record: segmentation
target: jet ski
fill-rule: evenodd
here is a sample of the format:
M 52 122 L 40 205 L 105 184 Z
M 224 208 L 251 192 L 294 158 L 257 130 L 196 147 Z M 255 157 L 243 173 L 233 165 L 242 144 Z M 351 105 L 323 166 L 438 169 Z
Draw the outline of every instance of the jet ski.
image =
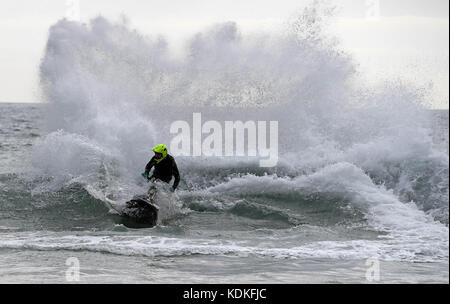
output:
M 147 194 L 139 195 L 134 196 L 131 200 L 126 202 L 126 206 L 122 209 L 121 214 L 124 217 L 136 223 L 150 226 L 154 226 L 157 224 L 158 214 L 159 208 L 155 201 L 155 197 L 157 193 L 157 187 L 151 187 Z

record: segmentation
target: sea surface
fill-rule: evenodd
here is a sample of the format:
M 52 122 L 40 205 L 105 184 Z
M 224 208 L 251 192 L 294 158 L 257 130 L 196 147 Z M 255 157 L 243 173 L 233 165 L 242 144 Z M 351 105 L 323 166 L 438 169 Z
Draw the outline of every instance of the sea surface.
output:
M 60 188 L 52 189 L 51 176 L 37 177 L 31 160 L 37 147 L 48 134 L 43 130 L 45 104 L 4 104 L 0 108 L 0 283 L 69 283 L 67 274 L 71 266 L 69 258 L 78 258 L 80 269 L 79 283 L 448 283 L 448 212 L 448 206 L 437 205 L 441 220 L 433 218 L 434 208 L 418 208 L 414 202 L 400 202 L 397 194 L 375 185 L 360 170 L 350 163 L 335 164 L 322 171 L 299 177 L 277 177 L 260 174 L 245 174 L 249 168 L 210 168 L 194 164 L 187 169 L 183 160 L 179 165 L 182 178 L 197 184 L 198 189 L 190 189 L 182 182 L 176 201 L 182 206 L 179 212 L 169 217 L 153 228 L 130 228 L 123 224 L 120 216 L 111 211 L 107 204 L 90 192 L 89 183 L 77 180 L 78 175 L 65 180 Z M 448 111 L 434 111 L 435 141 L 448 141 Z M 336 170 L 349 181 L 332 181 L 327 180 Z M 343 190 L 321 190 L 320 183 L 333 187 L 334 182 Z M 371 277 L 369 267 L 379 266 L 379 279 Z M 189 175 L 195 167 L 206 178 L 197 179 Z M 448 180 L 448 170 L 443 177 Z M 380 205 L 381 210 L 372 210 Z

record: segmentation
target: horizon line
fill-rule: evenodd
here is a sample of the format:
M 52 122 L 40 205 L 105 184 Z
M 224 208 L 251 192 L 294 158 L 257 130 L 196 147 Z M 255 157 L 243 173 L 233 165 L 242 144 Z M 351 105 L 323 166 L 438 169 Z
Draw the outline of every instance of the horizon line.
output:
M 4 101 L 0 101 L 0 104 L 48 104 L 48 102 L 32 102 L 34 101 L 26 102 L 14 102 Z M 449 111 L 450 109 L 448 108 L 428 108 L 425 110 L 444 110 Z

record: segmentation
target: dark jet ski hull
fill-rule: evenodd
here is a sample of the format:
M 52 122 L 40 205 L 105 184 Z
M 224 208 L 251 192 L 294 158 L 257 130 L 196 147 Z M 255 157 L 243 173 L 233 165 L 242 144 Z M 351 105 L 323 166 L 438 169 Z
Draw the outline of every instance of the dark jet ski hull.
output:
M 135 196 L 130 201 L 126 202 L 126 206 L 122 211 L 122 216 L 133 221 L 133 222 L 150 226 L 155 226 L 157 223 L 159 207 L 153 203 L 150 197 L 146 196 Z

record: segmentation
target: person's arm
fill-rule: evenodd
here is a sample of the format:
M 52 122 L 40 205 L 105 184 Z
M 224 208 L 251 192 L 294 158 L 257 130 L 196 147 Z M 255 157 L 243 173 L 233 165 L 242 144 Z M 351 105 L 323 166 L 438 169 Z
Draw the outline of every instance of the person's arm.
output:
M 151 169 L 155 164 L 156 163 L 154 159 L 154 157 L 152 157 L 152 158 L 147 164 L 145 170 L 146 175 L 148 176 L 149 173 Z
M 174 177 L 175 178 L 174 183 L 172 187 L 174 190 L 177 188 L 180 181 L 180 176 L 179 171 L 177 167 L 177 165 L 174 159 L 173 158 L 172 165 L 172 173 Z

